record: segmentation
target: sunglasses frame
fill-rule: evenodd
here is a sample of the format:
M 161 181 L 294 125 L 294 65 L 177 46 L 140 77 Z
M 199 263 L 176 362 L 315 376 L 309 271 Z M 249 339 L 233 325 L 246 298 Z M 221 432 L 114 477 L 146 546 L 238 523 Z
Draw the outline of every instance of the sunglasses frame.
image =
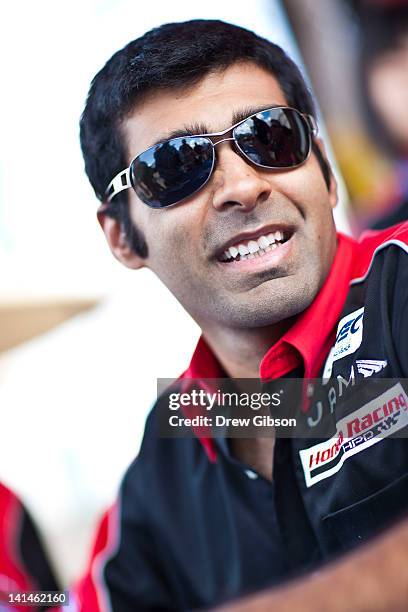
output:
M 173 140 L 185 138 L 202 138 L 207 140 L 212 146 L 212 152 L 213 156 L 211 169 L 208 177 L 204 183 L 197 189 L 187 196 L 173 203 L 166 206 L 158 207 L 152 206 L 141 200 L 147 207 L 159 209 L 172 207 L 191 197 L 205 186 L 212 176 L 216 160 L 215 147 L 223 142 L 229 141 L 233 141 L 238 154 L 247 162 L 259 167 L 273 171 L 284 171 L 298 168 L 302 165 L 309 159 L 312 149 L 312 142 L 318 133 L 318 126 L 316 120 L 312 115 L 300 112 L 299 110 L 289 106 L 273 106 L 252 114 L 220 132 L 200 134 L 193 134 L 186 136 L 174 137 L 151 146 L 134 157 L 127 168 L 118 173 L 109 184 L 105 192 L 106 203 L 110 203 L 114 196 L 127 189 L 133 188 L 137 196 L 137 194 L 131 180 L 131 170 L 134 163 L 139 157 L 148 151 Z M 247 154 L 240 148 L 239 144 L 234 135 L 234 130 L 248 120 L 261 114 L 273 110 L 289 110 L 293 111 L 304 119 L 309 130 L 309 150 L 304 160 L 298 164 L 291 166 L 287 166 L 273 167 L 257 163 L 249 158 Z M 232 137 L 224 138 L 214 143 L 211 139 L 211 137 L 223 136 L 229 132 L 232 132 Z

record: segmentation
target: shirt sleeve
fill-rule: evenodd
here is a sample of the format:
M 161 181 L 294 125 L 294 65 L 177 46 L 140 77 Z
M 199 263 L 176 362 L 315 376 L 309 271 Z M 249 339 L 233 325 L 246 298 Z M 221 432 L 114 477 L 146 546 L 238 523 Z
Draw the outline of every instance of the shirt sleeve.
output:
M 95 542 L 87 572 L 74 590 L 73 597 L 76 603 L 75 611 L 82 612 L 141 612 L 154 610 L 158 612 L 174 610 L 165 580 L 160 569 L 160 552 L 151 534 L 142 501 L 139 496 L 137 483 L 138 475 L 136 466 L 131 466 L 123 482 L 117 502 L 103 517 L 98 528 Z

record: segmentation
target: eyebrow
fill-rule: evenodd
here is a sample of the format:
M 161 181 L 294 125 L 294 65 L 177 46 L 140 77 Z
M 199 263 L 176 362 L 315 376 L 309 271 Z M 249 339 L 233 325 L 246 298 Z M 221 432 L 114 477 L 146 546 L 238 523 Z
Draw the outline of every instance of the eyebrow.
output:
M 194 123 L 192 124 L 186 124 L 181 128 L 163 134 L 151 144 L 149 148 L 172 139 L 189 136 L 202 135 L 213 133 L 205 123 Z M 268 105 L 256 106 L 247 106 L 237 110 L 235 110 L 232 116 L 232 126 L 244 120 L 252 115 L 256 114 L 271 108 L 285 106 L 281 104 L 266 104 Z

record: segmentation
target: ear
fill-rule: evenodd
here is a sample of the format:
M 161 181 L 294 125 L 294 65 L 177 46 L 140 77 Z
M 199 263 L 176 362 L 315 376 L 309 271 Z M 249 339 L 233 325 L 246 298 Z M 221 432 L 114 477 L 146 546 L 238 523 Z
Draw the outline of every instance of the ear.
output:
M 327 157 L 324 144 L 322 138 L 315 138 L 314 141 L 320 152 L 328 168 L 330 177 L 328 186 L 330 206 L 334 209 L 337 204 L 338 200 L 338 191 L 337 182 L 335 178 L 330 164 Z
M 145 266 L 145 259 L 136 254 L 128 243 L 125 233 L 119 222 L 115 219 L 106 214 L 105 206 L 102 203 L 97 212 L 97 219 L 104 233 L 111 251 L 115 258 L 128 268 L 134 269 L 138 269 Z

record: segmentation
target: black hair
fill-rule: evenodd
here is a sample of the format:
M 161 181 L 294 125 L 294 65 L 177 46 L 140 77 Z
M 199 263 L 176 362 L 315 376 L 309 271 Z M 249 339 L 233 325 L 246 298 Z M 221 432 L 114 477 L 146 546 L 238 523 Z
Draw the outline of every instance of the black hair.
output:
M 86 172 L 99 200 L 103 201 L 106 188 L 113 177 L 127 166 L 126 148 L 121 132 L 121 123 L 148 94 L 161 90 L 175 90 L 193 86 L 209 73 L 226 69 L 239 62 L 251 62 L 271 73 L 277 80 L 289 105 L 304 113 L 315 115 L 313 99 L 298 68 L 279 46 L 246 29 L 217 20 L 193 20 L 185 22 L 165 24 L 153 29 L 115 53 L 93 79 L 80 124 L 80 137 Z M 142 256 L 147 257 L 147 245 L 143 236 L 130 219 L 127 191 L 117 195 L 106 209 L 106 213 L 120 221 L 132 248 Z M 314 142 L 313 149 L 318 158 L 327 186 L 330 181 L 330 168 Z

